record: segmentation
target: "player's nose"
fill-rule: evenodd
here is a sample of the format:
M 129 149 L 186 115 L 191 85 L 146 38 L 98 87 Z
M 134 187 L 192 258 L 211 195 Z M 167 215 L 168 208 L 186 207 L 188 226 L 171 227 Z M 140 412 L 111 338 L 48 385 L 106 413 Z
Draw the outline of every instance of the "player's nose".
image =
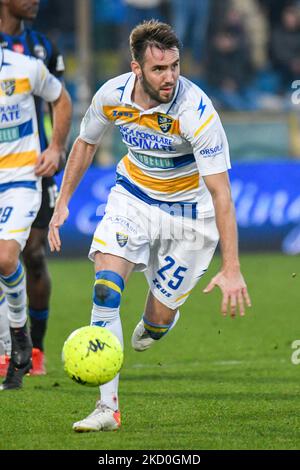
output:
M 165 71 L 164 79 L 165 83 L 166 84 L 171 85 L 169 86 L 174 85 L 175 81 L 175 77 L 173 71 L 170 69 L 169 69 Z

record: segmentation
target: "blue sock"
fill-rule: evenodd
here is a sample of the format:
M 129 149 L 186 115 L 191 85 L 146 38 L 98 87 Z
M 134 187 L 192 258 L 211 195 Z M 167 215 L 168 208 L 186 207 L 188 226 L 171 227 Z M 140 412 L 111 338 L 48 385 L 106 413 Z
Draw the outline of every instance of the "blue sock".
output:
M 42 352 L 44 349 L 44 345 L 43 343 L 47 327 L 47 323 L 49 315 L 49 309 L 39 310 L 29 307 L 30 325 L 30 332 L 32 340 L 33 347 L 41 350 Z

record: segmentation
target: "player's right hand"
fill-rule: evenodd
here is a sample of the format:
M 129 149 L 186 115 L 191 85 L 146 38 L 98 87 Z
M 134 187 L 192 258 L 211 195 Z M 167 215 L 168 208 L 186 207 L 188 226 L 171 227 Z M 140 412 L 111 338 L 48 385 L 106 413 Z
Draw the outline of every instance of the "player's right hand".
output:
M 236 315 L 239 308 L 240 316 L 245 316 L 245 303 L 247 307 L 251 307 L 251 301 L 244 278 L 239 270 L 233 270 L 228 272 L 220 271 L 210 282 L 203 292 L 205 293 L 209 293 L 217 286 L 219 287 L 222 293 L 222 298 L 221 311 L 224 316 L 226 316 L 229 307 L 231 317 L 234 318 Z
M 59 229 L 63 224 L 69 215 L 69 211 L 66 205 L 62 207 L 56 207 L 53 215 L 49 224 L 48 240 L 51 252 L 58 251 L 59 253 L 61 246 L 61 242 L 59 233 Z

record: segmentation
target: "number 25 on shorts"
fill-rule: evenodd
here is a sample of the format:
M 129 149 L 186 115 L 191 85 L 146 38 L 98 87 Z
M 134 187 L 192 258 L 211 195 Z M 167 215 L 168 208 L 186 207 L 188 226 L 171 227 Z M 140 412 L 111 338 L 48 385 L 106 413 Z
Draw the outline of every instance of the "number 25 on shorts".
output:
M 174 281 L 172 278 L 168 283 L 168 287 L 174 290 L 177 290 L 180 286 L 184 278 L 184 276 L 180 274 L 186 272 L 188 268 L 182 266 L 178 266 L 175 270 L 173 274 Z M 170 256 L 166 256 L 164 260 L 168 263 L 161 268 L 157 271 L 158 276 L 159 276 L 164 280 L 166 280 L 166 277 L 164 273 L 170 269 L 173 268 L 176 263 L 176 261 Z

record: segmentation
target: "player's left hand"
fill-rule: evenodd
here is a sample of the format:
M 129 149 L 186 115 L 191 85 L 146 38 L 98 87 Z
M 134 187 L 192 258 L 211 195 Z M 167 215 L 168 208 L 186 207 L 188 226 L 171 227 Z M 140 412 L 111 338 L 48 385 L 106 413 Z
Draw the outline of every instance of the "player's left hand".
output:
M 61 156 L 61 152 L 55 149 L 48 147 L 45 151 L 41 153 L 38 159 L 37 163 L 35 167 L 35 172 L 36 176 L 49 177 L 53 176 L 57 171 L 59 167 L 60 163 Z
M 223 271 L 219 272 L 215 277 L 214 276 L 208 285 L 203 291 L 205 293 L 210 293 L 216 285 L 221 289 L 222 293 L 222 298 L 221 311 L 224 316 L 226 316 L 228 311 L 228 307 L 230 307 L 230 315 L 235 318 L 238 308 L 241 317 L 245 315 L 245 302 L 247 307 L 251 307 L 251 302 L 250 297 L 248 293 L 247 287 L 243 277 L 240 271 L 227 272 Z

